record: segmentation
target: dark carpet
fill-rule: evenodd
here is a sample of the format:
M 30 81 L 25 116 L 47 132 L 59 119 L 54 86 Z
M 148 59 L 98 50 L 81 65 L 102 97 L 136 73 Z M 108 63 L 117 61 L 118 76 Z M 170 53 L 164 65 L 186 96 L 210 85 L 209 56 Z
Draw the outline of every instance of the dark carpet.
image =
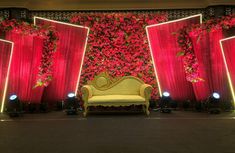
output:
M 0 153 L 235 153 L 235 112 L 226 112 L 216 115 L 205 113 L 179 111 L 175 111 L 170 114 L 163 114 L 159 112 L 151 112 L 151 115 L 148 117 L 141 113 L 104 113 L 106 114 L 94 113 L 90 114 L 87 118 L 83 118 L 82 113 L 74 116 L 68 116 L 63 112 L 51 112 L 44 114 L 25 114 L 24 116 L 16 118 L 10 118 L 2 113 L 0 116 Z

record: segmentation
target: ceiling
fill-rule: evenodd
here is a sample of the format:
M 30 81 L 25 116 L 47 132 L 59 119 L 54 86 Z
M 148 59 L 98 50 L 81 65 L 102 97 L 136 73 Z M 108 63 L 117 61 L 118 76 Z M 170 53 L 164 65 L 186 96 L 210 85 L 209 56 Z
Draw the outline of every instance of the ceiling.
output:
M 30 10 L 116 10 L 139 9 L 170 9 L 191 8 L 204 8 L 208 6 L 217 5 L 235 5 L 235 0 L 0 0 L 0 8 L 16 7 L 27 8 Z

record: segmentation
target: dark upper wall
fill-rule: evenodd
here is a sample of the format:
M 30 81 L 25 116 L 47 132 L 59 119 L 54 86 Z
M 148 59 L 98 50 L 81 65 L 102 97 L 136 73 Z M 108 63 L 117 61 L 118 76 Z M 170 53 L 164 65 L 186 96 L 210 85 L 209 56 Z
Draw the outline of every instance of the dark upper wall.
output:
M 30 10 L 115 10 L 144 9 L 174 9 L 197 8 L 205 8 L 209 6 L 218 5 L 235 5 L 235 0 L 1 0 L 0 3 L 0 8 L 15 7 L 26 8 Z
M 235 14 L 235 0 L 172 0 L 46 0 L 0 0 L 0 17 L 8 18 L 25 19 L 32 19 L 33 16 L 39 16 L 57 20 L 66 20 L 74 13 L 85 11 L 85 12 L 90 11 L 139 11 L 151 11 L 168 13 L 170 20 L 180 18 L 191 15 L 202 13 L 204 17 L 219 16 Z
M 85 11 L 77 10 L 78 11 L 70 10 L 65 11 L 63 10 L 56 10 L 58 11 L 50 10 L 30 10 L 23 8 L 3 8 L 1 9 L 0 10 L 0 17 L 11 19 L 13 18 L 18 19 L 28 20 L 32 20 L 32 17 L 35 16 L 43 17 L 56 20 L 65 21 L 69 19 L 72 15 L 72 14 L 82 12 L 95 12 L 98 10 L 94 11 L 93 10 L 87 11 L 89 10 Z M 235 6 L 229 6 L 210 6 L 206 8 L 188 9 L 157 9 L 147 10 L 149 9 L 143 10 L 135 10 L 135 12 L 142 12 L 142 11 L 146 12 L 152 11 L 160 13 L 167 13 L 169 17 L 169 20 L 178 19 L 184 17 L 201 13 L 205 18 L 210 17 L 217 17 L 227 15 L 235 14 Z M 119 12 L 120 10 L 111 11 L 109 10 L 99 10 L 99 12 Z M 122 11 L 122 12 L 131 11 L 129 10 L 124 10 L 126 11 Z

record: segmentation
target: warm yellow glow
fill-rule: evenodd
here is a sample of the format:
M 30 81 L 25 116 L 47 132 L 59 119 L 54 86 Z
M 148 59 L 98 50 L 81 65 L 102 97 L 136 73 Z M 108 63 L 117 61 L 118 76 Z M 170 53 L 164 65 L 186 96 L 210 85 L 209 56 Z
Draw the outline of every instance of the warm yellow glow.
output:
M 196 14 L 198 15 L 194 15 L 183 18 L 178 19 L 165 22 L 160 23 L 147 26 L 145 27 L 148 28 L 158 26 L 171 23 L 177 22 L 189 19 L 197 17 L 200 17 L 200 23 L 202 23 L 202 14 Z
M 86 40 L 83 53 L 82 58 L 82 60 L 80 68 L 78 75 L 78 77 L 75 90 L 74 91 L 76 96 L 77 94 L 78 88 L 80 80 L 80 77 L 81 73 L 84 60 L 84 58 L 86 50 L 88 38 L 89 32 L 90 29 L 87 27 L 79 25 L 72 24 L 58 21 L 52 20 L 46 18 L 38 17 L 34 16 L 34 25 L 36 25 L 36 19 L 38 19 L 52 22 L 60 24 L 62 24 L 75 27 L 80 28 L 82 28 L 87 29 L 87 33 Z
M 69 23 L 63 22 L 58 21 L 45 18 L 34 16 L 34 25 L 36 25 L 36 19 L 39 19 L 52 22 L 66 25 L 76 27 L 82 28 L 89 29 L 89 28 L 85 26 L 77 25 Z
M 157 70 L 154 60 L 152 51 L 151 44 L 149 37 L 149 34 L 147 28 L 149 27 L 146 27 L 147 36 L 150 50 L 152 61 L 155 73 L 157 84 L 160 97 L 162 97 L 162 93 L 161 86 L 158 76 Z
M 230 73 L 228 68 L 227 61 L 225 56 L 222 42 L 230 39 L 235 39 L 235 36 L 231 37 L 225 39 L 221 39 L 220 41 L 220 45 L 223 58 L 224 63 L 225 65 L 227 77 L 229 82 L 230 90 L 232 95 L 233 101 L 234 104 L 235 102 L 235 95 L 233 86 Z
M 84 49 L 82 57 L 82 60 L 80 68 L 80 72 L 79 72 L 77 84 L 75 90 L 75 95 L 77 96 L 78 87 L 79 85 L 80 79 L 82 68 L 84 62 L 84 58 L 86 50 L 88 38 L 89 32 L 89 28 L 88 28 L 86 40 Z
M 197 17 L 200 17 L 200 25 L 202 22 L 202 14 L 198 14 L 196 15 L 190 16 L 183 18 L 175 20 L 165 22 L 151 25 L 147 26 L 146 25 L 146 30 L 148 41 L 151 54 L 153 65 L 154 69 L 157 82 L 158 86 L 158 88 L 160 96 L 162 96 L 162 91 L 160 82 L 158 76 L 157 69 L 155 64 L 152 50 L 151 43 L 149 37 L 148 28 L 162 25 L 172 23 L 181 21 Z
M 14 43 L 13 42 L 1 39 L 0 40 L 0 41 L 7 42 L 5 43 L 10 43 L 11 45 L 11 52 L 8 66 L 6 78 L 4 88 L 2 100 L 1 105 L 1 111 L 0 112 L 3 113 L 5 105 L 5 102 L 7 90 L 9 78 L 10 70 L 12 59 L 13 51 L 14 47 Z

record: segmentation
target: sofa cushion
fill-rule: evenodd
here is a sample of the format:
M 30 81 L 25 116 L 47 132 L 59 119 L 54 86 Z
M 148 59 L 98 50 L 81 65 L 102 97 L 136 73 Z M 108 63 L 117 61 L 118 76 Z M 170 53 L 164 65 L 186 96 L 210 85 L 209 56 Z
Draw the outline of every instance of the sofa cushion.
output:
M 128 102 L 135 103 L 133 102 L 140 103 L 145 102 L 145 99 L 142 97 L 138 95 L 105 95 L 103 96 L 94 96 L 89 99 L 88 98 L 88 103 L 110 103 L 108 102 L 113 103 L 130 103 Z

